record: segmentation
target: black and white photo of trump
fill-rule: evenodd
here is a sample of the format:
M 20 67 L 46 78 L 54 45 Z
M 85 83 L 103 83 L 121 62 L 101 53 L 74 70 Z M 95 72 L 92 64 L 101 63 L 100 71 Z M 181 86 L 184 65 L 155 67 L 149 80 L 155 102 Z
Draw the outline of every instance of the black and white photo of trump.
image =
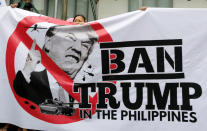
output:
M 43 50 L 54 62 L 58 66 L 72 79 L 75 79 L 76 75 L 80 70 L 87 59 L 93 48 L 94 43 L 97 43 L 98 36 L 97 36 L 96 32 L 92 29 L 90 25 L 86 24 L 76 25 L 57 26 L 53 26 L 48 29 L 45 36 L 45 40 Z M 34 49 L 36 42 L 35 38 L 32 47 L 28 54 L 25 64 L 23 69 L 18 71 L 14 80 L 13 85 L 15 91 L 18 96 L 25 98 L 38 105 L 42 103 L 47 99 L 55 99 L 64 103 L 68 103 L 74 100 L 57 82 L 48 72 L 45 68 L 43 71 L 35 71 L 36 66 L 41 62 L 41 55 L 39 51 Z

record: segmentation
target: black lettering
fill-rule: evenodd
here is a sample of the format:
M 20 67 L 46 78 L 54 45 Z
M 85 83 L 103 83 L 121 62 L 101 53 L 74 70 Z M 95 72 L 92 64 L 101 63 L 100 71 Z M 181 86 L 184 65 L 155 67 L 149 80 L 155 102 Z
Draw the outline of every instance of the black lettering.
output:
M 147 118 L 145 118 L 145 114 L 144 113 L 146 112 L 142 111 L 141 110 L 141 115 L 142 121 L 147 121 Z
M 103 110 L 96 110 L 97 115 L 97 119 L 100 119 L 100 115 L 102 111 Z
M 188 112 L 182 112 L 182 122 L 188 122 Z
M 92 117 L 92 111 L 90 110 L 83 110 L 83 112 L 84 118 L 88 118 L 91 119 Z
M 137 112 L 135 111 L 129 111 L 129 119 L 131 122 L 132 118 L 135 120 L 136 120 Z
M 176 72 L 182 72 L 182 47 L 174 47 L 174 53 L 175 57 L 174 58 L 174 62 L 173 60 L 170 56 L 168 52 L 165 49 L 164 51 L 164 47 L 158 47 L 157 50 L 157 72 L 165 72 L 165 66 L 164 68 L 165 62 L 165 58 L 170 65 L 175 71 Z
M 167 114 L 165 111 L 160 111 L 160 121 L 162 121 L 165 116 L 166 118 Z
M 110 73 L 109 70 L 110 72 L 109 59 L 109 51 L 107 50 L 103 50 L 101 51 L 102 65 L 102 74 L 109 74 Z
M 188 120 L 193 123 L 197 122 L 197 119 L 195 115 L 197 114 L 195 112 L 191 112 L 190 115 L 190 117 L 193 119 Z
M 102 114 L 103 119 L 110 119 L 111 113 L 110 115 L 110 110 L 104 110 L 103 109 Z
M 184 110 L 191 110 L 192 112 L 192 107 L 190 103 L 190 99 L 195 99 L 200 97 L 202 93 L 202 89 L 201 89 L 200 85 L 199 85 L 195 83 L 180 83 L 180 87 L 182 88 L 182 92 L 183 102 L 181 106 L 181 109 Z M 194 90 L 194 94 L 190 94 L 190 89 L 193 89 Z
M 172 121 L 174 121 L 176 117 L 176 120 L 180 122 L 181 120 L 180 110 L 178 113 L 177 111 L 177 115 L 173 110 L 172 112 Z
M 78 92 L 79 87 L 81 90 L 81 105 L 80 103 L 79 108 L 91 108 L 91 104 L 89 104 L 88 95 L 88 88 L 91 87 L 91 92 L 95 92 L 96 90 L 95 83 L 83 83 L 79 84 L 75 84 L 74 86 L 74 90 L 72 91 L 77 92 Z
M 169 110 L 179 110 L 179 107 L 177 103 L 177 91 L 178 83 L 166 83 L 163 95 L 162 96 L 160 88 L 159 83 L 146 83 L 146 85 L 148 93 L 148 104 L 146 105 L 146 109 L 155 109 L 155 105 L 153 103 L 153 97 L 154 95 L 157 104 L 157 108 L 160 109 L 165 109 L 166 107 L 167 101 L 170 94 L 170 105 L 168 106 Z
M 158 117 L 159 113 L 156 111 L 152 111 L 152 121 L 154 121 L 155 117 Z
M 128 112 L 124 110 L 121 110 L 121 120 L 124 120 L 124 116 L 125 118 L 128 114 Z
M 111 110 L 111 119 L 113 120 L 117 120 L 117 111 L 115 110 Z
M 133 103 L 130 102 L 130 97 L 129 88 L 131 87 L 131 83 L 121 83 L 122 91 L 123 95 L 122 97 L 124 105 L 129 109 L 133 109 L 134 110 L 140 108 L 141 104 L 142 106 L 143 96 L 143 91 L 144 83 L 135 83 L 136 93 L 136 101 Z
M 115 85 L 112 83 L 99 83 L 98 82 L 97 87 L 99 91 L 98 101 L 97 108 L 107 108 L 106 99 L 107 97 L 108 101 L 108 102 L 111 108 L 115 109 L 119 108 L 120 104 L 119 100 L 118 103 L 116 99 L 113 95 L 115 95 L 117 90 Z M 105 92 L 107 88 L 108 90 L 109 88 L 109 93 L 107 93 Z
M 154 72 L 154 70 L 149 58 L 149 57 L 145 48 L 135 48 L 135 49 L 132 60 L 131 61 L 130 67 L 129 68 L 128 73 L 135 73 L 135 72 L 137 68 L 137 66 L 140 67 L 145 68 L 146 72 Z M 139 63 L 139 64 L 138 66 L 138 61 L 141 55 L 143 62 L 144 63 Z
M 116 59 L 111 60 L 111 64 L 116 64 L 117 66 L 117 68 L 112 70 L 111 69 L 111 73 L 118 73 L 122 72 L 125 68 L 125 66 L 124 62 L 121 61 L 124 59 L 124 53 L 120 50 L 111 50 L 111 54 L 116 54 Z

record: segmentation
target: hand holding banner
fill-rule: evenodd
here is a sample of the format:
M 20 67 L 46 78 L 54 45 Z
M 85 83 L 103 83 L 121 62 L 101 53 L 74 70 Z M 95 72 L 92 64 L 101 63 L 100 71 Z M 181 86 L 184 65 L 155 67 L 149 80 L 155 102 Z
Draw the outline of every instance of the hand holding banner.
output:
M 144 131 L 150 131 L 154 130 L 165 131 L 179 131 L 184 130 L 193 131 L 197 130 L 202 131 L 206 131 L 207 106 L 206 102 L 207 94 L 207 69 L 205 65 L 207 65 L 206 39 L 207 31 L 207 10 L 203 9 L 153 9 L 149 8 L 146 12 L 137 11 L 110 18 L 88 23 L 81 25 L 74 25 L 68 22 L 34 14 L 30 12 L 27 14 L 22 10 L 17 9 L 13 10 L 0 8 L 0 12 L 4 13 L 9 17 L 4 17 L 0 18 L 2 20 L 0 36 L 1 53 L 0 58 L 1 65 L 0 80 L 0 123 L 11 123 L 26 128 L 42 130 L 69 130 L 74 131 L 86 129 L 92 131 L 103 131 L 107 130 L 120 131 L 137 131 L 137 129 Z M 21 69 L 27 69 L 31 74 L 30 81 L 28 81 Z M 58 94 L 59 88 L 63 88 L 65 91 Z M 60 96 L 66 96 L 63 101 Z M 15 16 L 20 19 L 14 21 Z M 11 28 L 4 28 L 5 24 Z M 41 64 L 36 65 L 40 60 Z M 40 65 L 42 69 L 37 69 Z

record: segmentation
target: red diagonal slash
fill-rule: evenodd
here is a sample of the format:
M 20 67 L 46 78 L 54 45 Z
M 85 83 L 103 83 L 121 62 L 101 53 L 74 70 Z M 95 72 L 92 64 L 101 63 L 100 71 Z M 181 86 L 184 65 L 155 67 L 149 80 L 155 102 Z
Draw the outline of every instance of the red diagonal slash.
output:
M 79 109 L 77 109 L 77 113 L 73 116 L 70 117 L 61 115 L 54 115 L 42 114 L 38 108 L 34 112 L 30 107 L 36 104 L 33 103 L 28 104 L 25 104 L 25 99 L 18 96 L 15 92 L 13 88 L 13 79 L 14 81 L 16 75 L 14 66 L 15 54 L 17 48 L 20 42 L 24 43 L 27 48 L 30 49 L 32 45 L 33 41 L 27 34 L 26 32 L 28 28 L 23 28 L 26 27 L 30 27 L 35 24 L 37 23 L 44 22 L 48 22 L 60 25 L 71 25 L 72 23 L 48 17 L 30 16 L 28 16 L 19 22 L 15 30 L 8 40 L 6 55 L 6 67 L 9 81 L 10 85 L 15 97 L 21 106 L 29 113 L 33 116 L 45 121 L 52 123 L 58 124 L 62 124 L 76 122 L 82 120 L 79 116 Z M 80 102 L 80 93 L 74 93 L 72 92 L 73 84 L 73 80 L 63 71 L 41 50 L 38 45 L 36 45 L 36 49 L 40 51 L 41 55 L 41 62 L 61 86 L 74 98 L 79 102 Z M 102 25 L 97 22 L 93 22 L 95 23 L 90 23 L 91 27 L 95 30 L 99 37 L 99 42 L 111 42 L 112 40 L 111 36 L 109 35 Z M 89 97 L 89 101 L 92 105 L 92 113 L 95 113 L 96 106 L 97 100 L 97 94 L 93 97 Z

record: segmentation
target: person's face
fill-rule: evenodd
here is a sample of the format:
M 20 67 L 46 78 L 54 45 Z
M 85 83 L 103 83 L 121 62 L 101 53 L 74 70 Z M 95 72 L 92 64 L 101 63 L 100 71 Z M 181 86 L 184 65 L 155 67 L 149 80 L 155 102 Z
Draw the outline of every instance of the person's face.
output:
M 82 66 L 85 60 L 88 56 L 89 51 L 94 41 L 90 40 L 89 36 L 88 36 L 87 32 L 82 32 L 75 31 L 71 32 L 66 32 L 68 33 L 59 32 L 55 33 L 55 35 L 51 37 L 46 39 L 46 43 L 45 44 L 49 51 L 48 56 L 64 71 L 73 79 Z
M 77 16 L 76 18 L 75 16 L 74 22 L 77 24 L 81 24 L 85 23 L 85 21 L 83 17 L 81 16 Z

